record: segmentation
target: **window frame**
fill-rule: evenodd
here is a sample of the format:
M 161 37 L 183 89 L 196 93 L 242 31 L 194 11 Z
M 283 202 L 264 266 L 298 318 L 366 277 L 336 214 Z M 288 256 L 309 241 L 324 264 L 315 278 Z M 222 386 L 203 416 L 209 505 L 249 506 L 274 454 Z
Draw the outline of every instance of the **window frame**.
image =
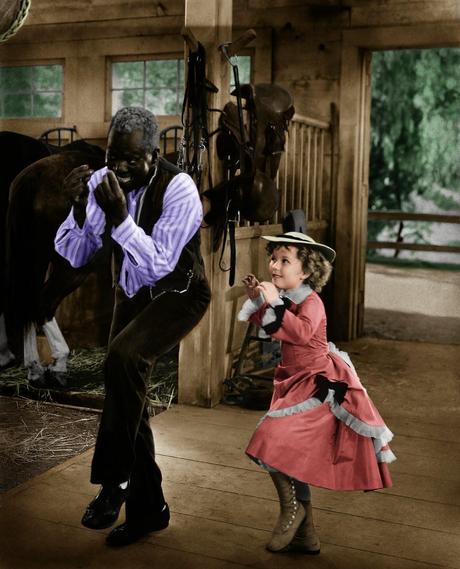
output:
M 255 48 L 246 48 L 239 53 L 237 57 L 250 57 L 251 61 L 249 83 L 255 83 L 254 79 L 255 75 Z M 229 82 L 231 90 L 233 90 L 231 86 L 234 78 L 233 73 L 233 68 L 228 63 L 230 76 Z M 241 77 L 240 80 L 241 83 Z
M 66 109 L 65 105 L 66 103 L 65 97 L 66 89 L 66 70 L 65 59 L 59 58 L 60 59 L 32 60 L 22 60 L 0 63 L 0 68 L 40 67 L 55 65 L 60 65 L 62 69 L 61 103 L 60 116 L 33 116 L 11 117 L 0 117 L 1 122 L 9 121 L 19 121 L 23 120 L 28 121 L 39 122 L 48 121 L 54 124 L 61 124 L 65 122 L 64 118 Z
M 174 53 L 139 54 L 131 54 L 120 56 L 108 56 L 106 59 L 106 85 L 105 108 L 105 121 L 110 123 L 112 116 L 112 64 L 122 62 L 154 61 L 175 60 L 183 60 L 184 55 L 183 52 L 178 52 Z M 180 118 L 180 113 L 177 114 L 169 115 L 156 115 L 159 120 L 170 122 L 172 118 L 176 123 Z M 184 82 L 185 80 L 185 73 L 184 75 Z

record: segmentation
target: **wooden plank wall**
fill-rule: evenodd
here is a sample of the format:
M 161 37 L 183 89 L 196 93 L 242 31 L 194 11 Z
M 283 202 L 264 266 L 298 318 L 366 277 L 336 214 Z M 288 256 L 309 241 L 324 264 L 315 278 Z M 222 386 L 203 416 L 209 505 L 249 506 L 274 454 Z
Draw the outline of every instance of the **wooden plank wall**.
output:
M 70 3 L 61 1 L 35 0 L 25 24 L 12 39 L 0 47 L 0 63 L 5 64 L 21 64 L 61 62 L 65 67 L 64 104 L 62 119 L 50 120 L 46 119 L 2 120 L 2 128 L 36 136 L 46 129 L 56 126 L 77 126 L 80 136 L 104 145 L 110 114 L 107 85 L 107 61 L 116 56 L 148 54 L 170 55 L 183 53 L 183 43 L 178 33 L 183 21 L 183 0 L 172 0 L 167 3 L 167 9 L 162 9 L 160 2 L 126 2 L 121 0 L 89 2 L 80 0 Z M 162 128 L 178 120 L 164 117 L 161 121 Z
M 446 30 L 452 25 L 452 33 L 446 40 L 446 46 L 459 42 L 454 33 L 460 18 L 458 0 L 326 0 L 233 0 L 234 36 L 250 27 L 256 28 L 259 35 L 255 49 L 255 81 L 275 81 L 293 93 L 297 113 L 326 121 L 331 120 L 331 103 L 338 107 L 340 132 L 344 127 L 350 136 L 341 138 L 343 144 L 352 145 L 357 127 L 353 124 L 340 124 L 341 103 L 349 99 L 340 92 L 344 53 L 344 37 L 349 41 L 353 34 L 366 39 L 366 45 L 380 48 L 413 46 L 408 39 L 415 29 L 424 39 L 419 43 L 425 46 L 434 45 L 434 31 L 441 23 Z M 0 49 L 0 63 L 24 63 L 54 61 L 65 61 L 66 67 L 64 117 L 54 123 L 40 120 L 2 121 L 0 128 L 14 130 L 35 136 L 51 126 L 76 124 L 82 136 L 101 144 L 105 138 L 109 115 L 107 104 L 107 58 L 125 55 L 158 54 L 181 54 L 184 46 L 179 32 L 184 20 L 184 0 L 153 1 L 101 0 L 76 0 L 71 3 L 60 0 L 33 0 L 31 12 L 22 29 Z M 325 237 L 333 246 L 336 240 L 334 221 L 340 228 L 339 254 L 344 260 L 336 269 L 336 282 L 354 282 L 350 273 L 354 271 L 349 253 L 353 222 L 338 211 L 331 224 L 333 230 Z M 255 234 L 239 240 L 240 251 L 251 250 L 246 254 L 240 253 L 237 281 L 247 271 L 260 263 L 260 248 Z M 356 190 L 337 181 L 335 172 L 331 172 L 332 184 L 331 208 L 334 216 L 336 196 Z M 242 288 L 225 289 L 230 321 L 235 313 L 235 302 L 241 302 Z M 353 167 L 353 155 L 333 144 L 335 163 L 346 160 L 349 168 Z M 177 121 L 177 117 L 160 119 L 162 127 Z M 229 353 L 237 345 L 229 331 Z M 356 318 L 343 312 L 342 318 Z M 340 308 L 334 308 L 337 317 Z

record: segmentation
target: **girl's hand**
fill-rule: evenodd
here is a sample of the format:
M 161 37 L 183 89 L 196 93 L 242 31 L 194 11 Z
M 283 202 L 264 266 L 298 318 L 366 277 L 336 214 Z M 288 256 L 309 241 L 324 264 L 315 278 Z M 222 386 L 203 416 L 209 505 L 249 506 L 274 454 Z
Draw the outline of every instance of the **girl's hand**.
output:
M 273 283 L 264 281 L 259 284 L 259 288 L 264 296 L 265 301 L 269 304 L 275 301 L 279 298 L 279 291 Z
M 254 299 L 261 295 L 260 294 L 259 282 L 257 278 L 252 274 L 247 274 L 242 280 L 242 281 L 246 288 L 246 292 L 249 298 Z

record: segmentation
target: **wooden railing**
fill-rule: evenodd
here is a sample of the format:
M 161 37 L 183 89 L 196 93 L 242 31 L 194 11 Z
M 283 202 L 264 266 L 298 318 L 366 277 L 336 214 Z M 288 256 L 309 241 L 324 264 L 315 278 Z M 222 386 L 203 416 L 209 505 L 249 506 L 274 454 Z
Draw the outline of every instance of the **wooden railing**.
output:
M 286 138 L 285 150 L 282 155 L 276 181 L 277 187 L 280 194 L 279 207 L 272 219 L 264 224 L 280 224 L 287 212 L 296 209 L 301 209 L 305 211 L 309 228 L 326 229 L 330 223 L 332 195 L 332 130 L 331 123 L 296 114 L 291 121 Z M 162 131 L 161 143 L 163 154 L 177 150 L 180 143 L 180 132 L 181 126 L 172 126 Z M 238 225 L 242 227 L 256 226 L 260 223 L 253 223 L 242 219 Z
M 294 209 L 301 209 L 305 211 L 308 222 L 325 222 L 328 217 L 331 196 L 330 185 L 331 175 L 330 171 L 331 149 L 331 130 L 330 123 L 295 114 L 291 121 L 284 151 L 277 176 L 277 186 L 280 192 L 280 205 L 272 223 L 279 223 L 287 212 Z
M 432 214 L 410 213 L 388 210 L 390 211 L 368 211 L 368 220 L 412 221 L 460 224 L 460 215 L 454 215 Z M 410 243 L 406 243 L 402 241 L 391 242 L 387 241 L 368 241 L 367 246 L 368 249 L 390 249 L 403 250 L 426 251 L 446 252 L 451 253 L 460 253 L 460 247 L 458 246 Z
M 332 140 L 330 123 L 295 114 L 291 121 L 286 138 L 285 150 L 282 155 L 276 180 L 276 184 L 280 194 L 279 207 L 273 218 L 264 225 L 280 224 L 287 212 L 296 209 L 304 209 L 309 228 L 325 229 L 330 224 L 331 204 L 331 188 Z M 242 220 L 238 226 L 243 227 L 256 226 L 260 224 Z

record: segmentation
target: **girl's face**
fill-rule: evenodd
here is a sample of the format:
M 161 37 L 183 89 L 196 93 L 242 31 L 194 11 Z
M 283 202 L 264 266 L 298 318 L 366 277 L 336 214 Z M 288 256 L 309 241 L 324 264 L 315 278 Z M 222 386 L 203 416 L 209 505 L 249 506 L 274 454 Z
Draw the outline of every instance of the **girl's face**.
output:
M 294 289 L 300 286 L 309 275 L 303 272 L 302 262 L 297 256 L 297 247 L 281 246 L 272 252 L 269 264 L 269 269 L 272 278 L 272 282 L 277 288 L 286 290 L 290 289 Z

